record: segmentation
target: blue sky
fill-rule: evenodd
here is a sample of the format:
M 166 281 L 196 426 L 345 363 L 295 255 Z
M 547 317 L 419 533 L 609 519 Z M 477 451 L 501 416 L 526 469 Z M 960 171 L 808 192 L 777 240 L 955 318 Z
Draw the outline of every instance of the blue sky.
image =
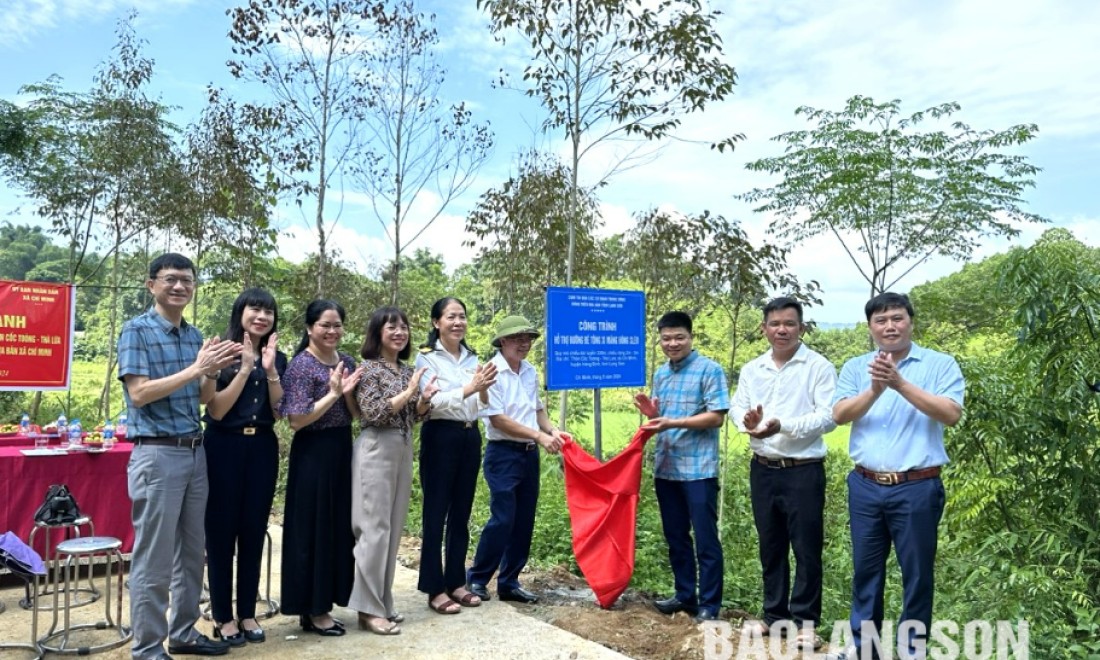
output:
M 687 119 L 679 140 L 664 147 L 648 164 L 617 174 L 600 194 L 608 232 L 627 230 L 632 214 L 656 206 L 693 213 L 706 209 L 741 221 L 753 239 L 765 240 L 768 221 L 732 196 L 772 180 L 744 170 L 744 162 L 779 153 L 770 136 L 807 125 L 792 113 L 800 104 L 837 109 L 853 94 L 870 95 L 878 100 L 901 99 L 906 113 L 951 100 L 963 105 L 958 118 L 978 128 L 1001 128 L 1020 123 L 1038 123 L 1041 136 L 1021 151 L 1044 170 L 1027 196 L 1030 209 L 1093 245 L 1100 245 L 1100 109 L 1100 47 L 1094 33 L 1100 22 L 1100 3 L 1066 0 L 1007 5 L 995 0 L 948 0 L 876 2 L 869 0 L 751 0 L 713 5 L 726 11 L 719 26 L 729 60 L 739 70 L 739 84 L 733 98 Z M 205 102 L 205 87 L 210 82 L 243 97 L 262 93 L 230 79 L 224 64 L 230 55 L 226 9 L 236 3 L 211 0 L 7 0 L 0 24 L 0 96 L 19 103 L 18 87 L 58 73 L 70 90 L 88 90 L 97 65 L 109 57 L 117 20 L 132 8 L 139 12 L 138 31 L 156 65 L 152 91 L 176 109 L 172 117 L 180 126 L 196 119 Z M 478 195 L 510 176 L 516 152 L 533 146 L 565 154 L 561 140 L 539 134 L 540 109 L 519 93 L 491 89 L 490 82 L 499 67 L 518 75 L 526 59 L 519 38 L 502 45 L 492 39 L 474 0 L 420 2 L 420 7 L 438 14 L 441 58 L 449 70 L 446 93 L 469 104 L 478 119 L 490 121 L 497 138 L 494 154 L 469 191 L 413 245 L 442 254 L 451 267 L 471 258 L 455 238 Z M 825 305 L 808 313 L 819 322 L 859 321 L 868 288 L 832 237 L 808 241 L 791 252 L 791 269 L 804 279 L 817 279 L 824 288 Z M 346 256 L 368 269 L 386 260 L 392 251 L 359 195 L 349 194 L 334 239 Z M 295 260 L 313 243 L 306 219 L 290 208 L 281 211 L 279 222 L 291 237 L 280 245 L 281 254 Z M 957 263 L 936 260 L 917 269 L 896 288 L 903 290 L 958 269 Z M 0 189 L 0 219 L 33 222 L 14 190 Z M 733 154 L 718 154 L 690 141 L 709 141 L 733 132 L 748 136 Z M 601 175 L 612 155 L 600 149 L 581 171 L 582 181 Z M 1027 226 L 1014 244 L 1029 244 L 1044 228 Z M 975 258 L 1006 249 L 1008 241 L 989 241 Z

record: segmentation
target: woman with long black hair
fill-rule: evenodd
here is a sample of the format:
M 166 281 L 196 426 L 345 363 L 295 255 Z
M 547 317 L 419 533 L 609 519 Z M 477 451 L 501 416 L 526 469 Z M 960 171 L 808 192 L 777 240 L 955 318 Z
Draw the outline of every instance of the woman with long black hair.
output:
M 265 635 L 255 617 L 262 551 L 276 484 L 278 465 L 278 439 L 274 430 L 277 408 L 283 396 L 281 377 L 287 366 L 287 356 L 277 349 L 278 310 L 274 296 L 262 288 L 249 288 L 239 295 L 233 305 L 225 338 L 244 346 L 236 363 L 217 372 L 216 393 L 206 407 L 204 438 L 209 479 L 209 494 L 205 520 L 208 577 L 215 636 L 234 646 L 265 641 Z M 233 556 L 237 556 L 236 604 L 237 616 L 233 617 Z
M 298 615 L 303 630 L 325 636 L 342 636 L 346 629 L 330 615 L 333 605 L 347 606 L 353 578 L 353 537 L 351 527 L 351 488 L 352 420 L 359 415 L 353 393 L 363 370 L 355 368 L 354 358 L 338 350 L 344 334 L 345 311 L 339 303 L 327 300 L 313 300 L 305 311 L 306 330 L 282 380 L 285 392 L 281 408 L 295 432 L 290 451 L 286 496 L 282 566 L 281 610 L 285 614 Z

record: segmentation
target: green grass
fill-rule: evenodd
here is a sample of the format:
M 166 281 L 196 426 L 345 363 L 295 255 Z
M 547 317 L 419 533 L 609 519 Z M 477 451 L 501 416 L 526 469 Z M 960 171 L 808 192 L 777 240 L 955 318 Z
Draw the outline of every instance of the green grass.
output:
M 92 427 L 104 421 L 99 414 L 99 400 L 107 374 L 104 363 L 74 361 L 72 365 L 70 390 L 66 391 L 47 391 L 43 393 L 37 416 L 32 422 L 43 426 L 56 420 L 59 414 L 64 412 L 69 419 L 79 418 L 86 427 Z M 110 415 L 115 421 L 124 408 L 121 383 L 112 374 L 110 384 Z M 25 392 L 20 410 L 30 410 L 34 393 Z
M 602 447 L 604 456 L 611 456 L 624 448 L 642 422 L 641 416 L 635 412 L 618 412 L 612 411 L 602 413 Z M 828 449 L 847 453 L 850 427 L 846 425 L 837 428 L 824 437 Z M 575 438 L 585 446 L 591 448 L 594 444 L 594 420 L 589 419 L 579 428 L 566 429 L 572 432 Z M 727 423 L 726 429 L 731 433 L 727 452 L 743 452 L 748 444 L 748 438 Z

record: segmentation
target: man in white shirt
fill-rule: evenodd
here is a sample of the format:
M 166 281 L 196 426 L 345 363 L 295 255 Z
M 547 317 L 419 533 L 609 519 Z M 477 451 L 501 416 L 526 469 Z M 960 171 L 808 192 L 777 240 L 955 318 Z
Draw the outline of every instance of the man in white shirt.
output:
M 762 329 L 772 349 L 742 367 L 730 417 L 739 420 L 738 427 L 749 435 L 753 454 L 750 469 L 750 490 L 763 575 L 763 624 L 757 623 L 757 633 L 767 635 L 775 624 L 790 621 L 801 629 L 795 644 L 810 651 L 819 643 L 813 629 L 821 622 L 823 517 L 826 478 L 823 462 L 827 452 L 822 436 L 837 427 L 832 418 L 832 401 L 836 385 L 836 370 L 829 361 L 803 344 L 800 338 L 804 328 L 801 303 L 791 298 L 779 297 L 765 305 Z M 792 590 L 788 557 L 792 549 L 797 562 Z
M 540 332 L 523 316 L 508 316 L 501 322 L 491 344 L 500 351 L 490 362 L 497 367 L 497 381 L 488 391 L 490 401 L 479 413 L 486 421 L 487 444 L 484 455 L 483 473 L 490 490 L 490 518 L 483 529 L 473 563 L 467 572 L 467 589 L 484 601 L 490 598 L 486 584 L 497 572 L 497 593 L 501 600 L 528 603 L 537 602 L 538 597 L 520 586 L 518 576 L 528 561 L 540 483 L 538 446 L 542 446 L 547 453 L 558 454 L 563 442 L 561 431 L 554 427 L 538 395 L 539 377 L 534 367 L 525 359 Z

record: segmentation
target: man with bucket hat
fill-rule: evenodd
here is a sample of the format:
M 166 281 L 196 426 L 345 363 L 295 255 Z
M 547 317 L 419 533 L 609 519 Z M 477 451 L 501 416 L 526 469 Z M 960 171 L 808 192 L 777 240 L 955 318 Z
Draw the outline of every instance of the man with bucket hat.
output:
M 484 600 L 490 599 L 486 583 L 497 573 L 497 592 L 502 601 L 533 603 L 539 598 L 519 585 L 518 576 L 528 561 L 540 484 L 539 445 L 549 454 L 557 454 L 563 444 L 562 432 L 554 427 L 538 394 L 539 377 L 534 367 L 525 359 L 540 332 L 523 316 L 509 316 L 500 321 L 491 345 L 499 351 L 492 359 L 498 373 L 497 382 L 488 390 L 489 402 L 479 413 L 486 422 L 487 443 L 483 463 L 483 473 L 490 490 L 490 517 L 481 534 L 473 564 L 467 572 L 468 590 Z

